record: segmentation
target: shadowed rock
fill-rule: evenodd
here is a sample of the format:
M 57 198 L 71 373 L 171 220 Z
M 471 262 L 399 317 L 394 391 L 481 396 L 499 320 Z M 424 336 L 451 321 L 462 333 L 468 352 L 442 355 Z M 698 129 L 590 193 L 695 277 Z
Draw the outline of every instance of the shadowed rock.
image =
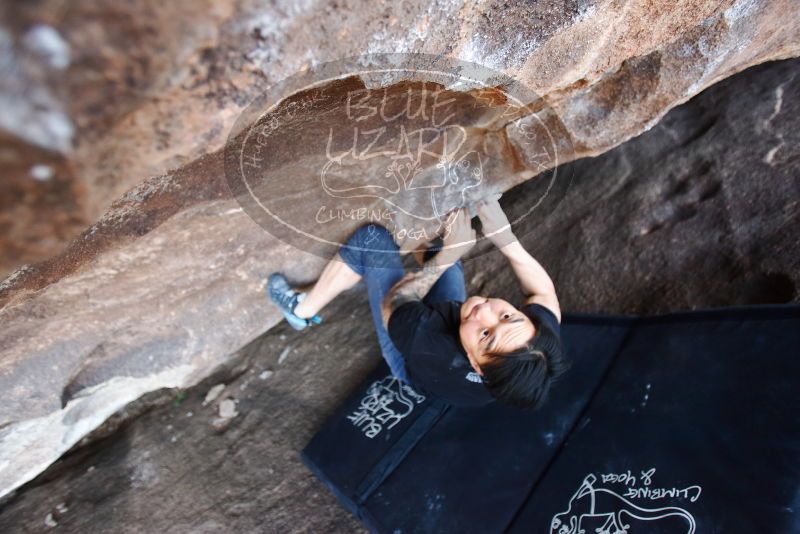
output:
M 252 221 L 232 197 L 225 178 L 223 151 L 219 150 L 241 107 L 266 87 L 255 79 L 280 63 L 268 76 L 270 83 L 322 59 L 306 51 L 327 49 L 328 53 L 362 51 L 436 51 L 485 64 L 528 84 L 541 98 L 528 103 L 530 113 L 512 129 L 497 123 L 495 149 L 495 166 L 485 169 L 491 191 L 505 191 L 570 158 L 599 154 L 652 127 L 670 109 L 716 81 L 756 63 L 798 54 L 798 17 L 790 2 L 683 2 L 660 6 L 647 2 L 569 4 L 559 9 L 515 3 L 484 2 L 464 11 L 450 3 L 440 12 L 428 14 L 422 1 L 408 13 L 378 25 L 373 9 L 345 8 L 354 16 L 340 20 L 324 6 L 285 14 L 277 25 L 255 23 L 256 9 L 193 11 L 193 16 L 206 23 L 225 20 L 210 38 L 201 36 L 148 80 L 146 93 L 130 96 L 128 114 L 110 106 L 96 133 L 78 132 L 78 147 L 70 157 L 90 196 L 86 212 L 104 215 L 52 259 L 16 270 L 0 287 L 0 385 L 7 394 L 0 415 L 0 495 L 35 476 L 109 416 L 143 393 L 164 387 L 184 387 L 198 382 L 232 353 L 280 321 L 280 315 L 266 304 L 262 289 L 268 272 L 283 270 L 297 283 L 314 279 L 324 262 L 321 256 L 279 241 Z M 642 193 L 650 212 L 635 224 L 640 235 L 661 235 L 699 217 L 701 205 L 725 196 L 727 181 L 705 177 L 698 186 L 670 177 L 661 185 L 673 188 L 667 198 L 652 190 Z M 551 222 L 551 230 L 578 238 L 613 219 L 621 229 L 629 213 L 592 211 L 625 179 L 614 171 L 599 181 L 593 201 L 581 209 L 586 221 Z M 609 273 L 618 265 L 601 240 L 587 240 L 584 248 L 563 248 L 553 270 L 564 273 L 588 260 L 599 273 Z M 783 104 L 774 106 L 758 125 L 775 142 L 759 160 L 772 174 L 783 165 L 793 166 L 789 129 L 775 133 Z M 526 120 L 545 124 L 570 148 L 569 157 L 542 163 L 537 149 L 526 150 L 523 136 Z M 638 309 L 640 295 L 608 281 L 597 286 L 594 302 L 566 299 L 566 309 L 585 310 L 610 302 Z M 798 283 L 793 273 L 777 268 L 764 269 L 750 285 L 785 295 Z M 287 202 L 312 202 L 314 197 L 292 197 L 293 191 L 309 190 L 312 177 L 299 173 L 282 176 L 289 189 L 276 197 Z M 346 219 L 322 231 L 327 240 L 340 243 L 361 221 Z M 734 273 L 745 259 L 767 248 L 753 242 L 729 262 Z M 301 165 L 321 155 L 296 144 L 289 160 Z M 81 79 L 77 66 L 67 92 L 73 99 L 89 81 Z M 705 255 L 696 251 L 680 265 L 705 265 Z M 110 62 L 99 68 L 111 76 L 129 66 Z M 331 20 L 324 32 L 301 27 L 320 19 Z M 796 85 L 786 78 L 780 102 L 787 102 Z M 478 146 L 488 133 L 472 129 L 468 142 Z M 646 252 L 674 262 L 662 245 Z M 614 169 L 638 166 L 626 155 Z M 372 32 L 353 32 L 361 17 Z M 90 107 L 71 113 L 79 125 Z M 409 25 L 420 33 L 421 41 L 409 40 Z M 572 290 L 565 279 L 557 278 L 567 296 Z M 622 291 L 621 300 L 609 300 L 611 291 Z M 197 156 L 176 171 L 166 170 Z M 82 57 L 80 42 L 71 57 Z M 481 116 L 464 121 L 473 127 Z M 703 128 L 715 129 L 709 117 Z M 326 49 L 329 38 L 338 44 Z
M 718 306 L 798 301 L 800 254 L 796 233 L 800 212 L 798 208 L 800 60 L 761 65 L 721 83 L 674 110 L 648 132 L 599 157 L 580 160 L 560 169 L 572 182 L 555 211 L 536 212 L 516 227 L 525 245 L 554 276 L 564 310 L 606 313 L 654 313 Z M 187 391 L 161 390 L 128 407 L 95 431 L 93 444 L 76 448 L 7 500 L 0 513 L 0 532 L 42 531 L 47 517 L 65 532 L 180 532 L 195 531 L 276 532 L 359 532 L 359 524 L 301 462 L 298 453 L 332 411 L 380 360 L 379 352 L 362 283 L 324 309 L 325 323 L 299 334 L 283 322 L 227 358 L 223 369 Z M 521 297 L 512 273 L 497 252 L 487 252 L 464 262 L 469 294 L 497 295 L 519 305 Z M 525 212 L 544 182 L 532 180 L 504 194 L 501 203 L 511 216 Z M 218 423 L 221 401 L 235 398 L 237 416 Z M 216 387 L 215 400 L 205 403 L 208 393 Z M 261 313 L 261 302 L 246 312 Z

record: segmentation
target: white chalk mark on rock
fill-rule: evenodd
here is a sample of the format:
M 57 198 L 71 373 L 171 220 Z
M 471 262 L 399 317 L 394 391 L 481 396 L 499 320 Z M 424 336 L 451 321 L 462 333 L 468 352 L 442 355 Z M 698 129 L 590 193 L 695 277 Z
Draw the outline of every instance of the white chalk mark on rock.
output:
M 780 143 L 769 150 L 762 159 L 763 162 L 771 166 L 774 166 L 774 162 L 775 156 L 780 149 L 784 146 L 784 142 L 782 140 Z
M 269 378 L 273 375 L 273 371 L 269 370 L 266 370 L 259 374 L 259 378 L 262 380 L 265 380 Z
M 286 346 L 280 354 L 278 358 L 278 364 L 282 364 L 288 355 L 291 349 L 291 346 Z
M 44 182 L 48 181 L 52 179 L 54 175 L 54 170 L 49 165 L 41 164 L 36 164 L 31 167 L 30 172 L 31 177 L 38 181 Z

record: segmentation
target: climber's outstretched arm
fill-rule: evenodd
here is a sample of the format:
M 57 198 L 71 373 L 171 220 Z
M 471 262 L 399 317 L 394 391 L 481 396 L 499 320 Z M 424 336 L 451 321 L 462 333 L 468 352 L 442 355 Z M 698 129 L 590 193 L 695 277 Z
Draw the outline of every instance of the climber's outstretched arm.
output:
M 538 303 L 553 311 L 560 323 L 561 317 L 560 307 L 554 284 L 543 266 L 527 252 L 512 232 L 507 218 L 497 200 L 489 200 L 478 205 L 478 215 L 482 223 L 484 235 L 492 241 L 501 251 L 509 262 L 520 284 L 521 289 L 525 297 L 523 304 Z
M 522 304 L 538 303 L 550 309 L 556 316 L 559 322 L 561 321 L 561 312 L 554 284 L 542 265 L 527 252 L 516 239 L 501 249 L 508 260 L 518 279 L 522 290 L 526 297 Z

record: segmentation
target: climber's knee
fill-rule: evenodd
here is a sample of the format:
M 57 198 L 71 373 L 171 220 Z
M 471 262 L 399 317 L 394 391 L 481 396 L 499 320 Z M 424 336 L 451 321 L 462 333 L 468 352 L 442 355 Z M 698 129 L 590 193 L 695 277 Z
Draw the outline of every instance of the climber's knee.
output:
M 397 248 L 393 238 L 386 228 L 376 223 L 370 223 L 359 227 L 348 240 L 347 244 L 361 249 L 370 250 L 389 250 Z

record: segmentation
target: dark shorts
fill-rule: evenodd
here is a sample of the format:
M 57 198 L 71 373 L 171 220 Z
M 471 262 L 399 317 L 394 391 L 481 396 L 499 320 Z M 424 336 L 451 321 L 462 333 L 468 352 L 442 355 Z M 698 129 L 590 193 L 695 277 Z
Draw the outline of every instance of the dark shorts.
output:
M 359 227 L 339 250 L 339 254 L 348 266 L 363 277 L 367 287 L 370 308 L 382 354 L 395 377 L 409 383 L 402 354 L 396 348 L 383 325 L 381 307 L 383 299 L 396 282 L 403 278 L 404 272 L 398 247 L 388 230 L 376 223 Z M 440 301 L 466 301 L 466 290 L 462 265 L 460 260 L 444 272 L 422 300 L 427 304 Z

